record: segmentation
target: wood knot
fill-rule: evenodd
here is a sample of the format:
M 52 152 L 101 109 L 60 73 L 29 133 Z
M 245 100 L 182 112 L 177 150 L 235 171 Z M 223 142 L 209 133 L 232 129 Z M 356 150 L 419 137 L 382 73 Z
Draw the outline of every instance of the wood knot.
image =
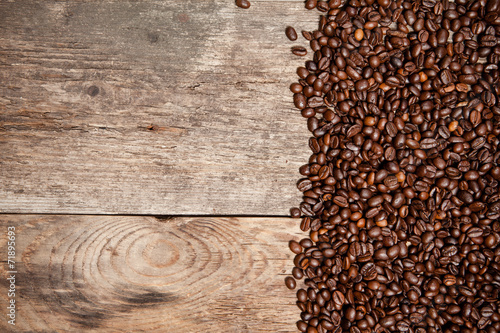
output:
M 87 94 L 91 96 L 92 97 L 94 97 L 99 94 L 100 90 L 98 86 L 93 85 L 91 86 L 87 89 Z
M 151 32 L 147 34 L 147 38 L 149 42 L 153 44 L 153 43 L 157 43 L 159 39 L 159 34 L 157 33 L 153 33 Z

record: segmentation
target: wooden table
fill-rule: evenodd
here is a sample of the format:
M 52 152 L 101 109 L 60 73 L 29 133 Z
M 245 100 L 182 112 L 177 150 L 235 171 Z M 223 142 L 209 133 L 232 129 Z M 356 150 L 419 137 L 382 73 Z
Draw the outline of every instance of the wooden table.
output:
M 306 60 L 290 54 L 291 45 L 308 45 L 302 37 L 292 44 L 283 33 L 288 24 L 302 31 L 316 28 L 319 14 L 305 10 L 302 1 L 253 0 L 250 10 L 237 9 L 232 0 L 158 0 L 122 1 L 114 0 L 60 1 L 0 0 L 0 275 L 0 331 L 31 332 L 125 332 L 136 331 L 181 332 L 294 332 L 299 315 L 293 292 L 284 288 L 283 277 L 292 269 L 292 256 L 286 247 L 289 240 L 303 237 L 296 220 L 287 219 L 290 207 L 300 204 L 300 192 L 294 187 L 300 176 L 297 169 L 309 159 L 308 134 L 304 120 L 293 106 L 289 85 L 296 80 L 295 70 Z M 12 298 L 8 296 L 7 227 L 15 227 L 16 327 L 8 325 L 4 311 Z

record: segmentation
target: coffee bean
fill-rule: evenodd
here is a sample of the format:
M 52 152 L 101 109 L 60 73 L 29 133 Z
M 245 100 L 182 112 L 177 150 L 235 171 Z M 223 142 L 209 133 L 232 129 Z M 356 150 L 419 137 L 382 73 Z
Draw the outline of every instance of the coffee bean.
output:
M 294 218 L 300 217 L 300 210 L 297 208 L 292 208 L 290 211 L 291 217 L 295 217 Z
M 359 41 L 361 41 L 364 37 L 364 33 L 362 29 L 357 29 L 355 32 L 355 39 Z
M 342 307 L 345 302 L 345 297 L 341 292 L 337 290 L 338 291 L 333 292 L 332 296 L 332 300 L 337 307 Z
M 396 324 L 396 328 L 401 332 L 406 332 L 410 330 L 410 323 L 407 321 L 400 321 Z
M 311 189 L 312 187 L 312 182 L 308 179 L 303 179 L 297 184 L 297 188 L 302 192 L 304 192 Z
M 390 188 L 395 186 L 398 185 L 398 180 L 396 176 L 392 175 L 390 175 L 384 179 L 384 184 L 388 187 Z
M 302 246 L 297 242 L 292 240 L 292 241 L 289 242 L 289 247 L 292 252 L 296 254 L 300 254 L 302 251 Z
M 393 138 L 398 134 L 398 132 L 397 128 L 393 122 L 388 122 L 386 125 L 386 130 L 388 135 Z
M 358 81 L 357 81 L 355 86 L 356 90 L 361 91 L 366 91 L 368 89 L 369 85 L 369 84 L 368 80 L 363 79 Z
M 486 142 L 486 139 L 483 137 L 479 137 L 474 140 L 471 145 L 471 148 L 475 150 L 478 150 L 483 147 Z
M 248 0 L 236 0 L 235 2 L 238 7 L 245 9 L 249 8 L 251 4 L 250 3 Z
M 383 318 L 382 317 L 379 321 L 379 324 L 383 327 L 387 328 L 392 326 L 396 324 L 394 316 L 388 316 Z
M 287 37 L 290 41 L 294 41 L 297 40 L 297 34 L 294 28 L 290 26 L 289 26 L 285 28 L 285 33 Z
M 347 198 L 346 198 L 342 196 L 336 196 L 333 198 L 333 202 L 339 206 L 342 207 L 348 207 L 348 202 Z
M 307 297 L 307 292 L 303 289 L 299 289 L 297 292 L 297 297 L 299 301 L 300 302 L 305 303 L 307 301 L 308 295 Z
M 301 222 L 300 227 L 301 230 L 304 231 L 308 231 L 311 227 L 311 221 L 310 217 L 304 217 Z M 298 212 L 298 216 L 293 216 L 292 214 L 292 217 L 300 217 L 300 209 Z
M 299 56 L 303 56 L 307 55 L 307 49 L 303 48 L 305 47 L 297 46 L 295 46 L 291 48 L 292 53 L 295 55 Z
M 467 230 L 467 236 L 472 238 L 476 238 L 482 236 L 483 234 L 483 229 L 478 227 L 473 227 Z
M 290 277 L 286 277 L 285 279 L 285 283 L 287 288 L 292 290 L 295 289 L 296 285 L 296 282 L 294 278 Z
M 305 96 L 301 93 L 296 93 L 298 94 L 294 94 L 294 103 L 297 108 L 303 110 L 306 106 L 307 101 Z
M 395 76 L 390 76 L 386 79 L 385 83 L 390 87 L 397 87 L 400 83 L 399 79 Z

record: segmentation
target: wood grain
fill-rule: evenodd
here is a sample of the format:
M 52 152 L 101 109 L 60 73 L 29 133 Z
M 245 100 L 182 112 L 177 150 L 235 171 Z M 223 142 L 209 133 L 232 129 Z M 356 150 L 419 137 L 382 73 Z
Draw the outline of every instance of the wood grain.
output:
M 286 218 L 177 218 L 160 220 L 152 217 L 140 217 L 0 215 L 0 229 L 3 236 L 9 226 L 16 226 L 17 272 L 17 332 L 153 332 L 294 332 L 299 311 L 295 304 L 295 292 L 286 289 L 283 280 L 293 265 L 287 243 L 292 238 L 299 239 L 297 221 Z M 0 265 L 0 308 L 5 309 L 7 301 L 5 265 Z M 0 253 L 6 253 L 6 236 L 0 237 Z M 5 332 L 9 327 L 3 317 L 0 321 L 0 331 Z
M 317 13 L 304 10 L 302 1 L 255 1 L 249 10 L 238 9 L 230 0 L 55 1 L 0 1 L 0 213 L 148 214 L 288 215 L 289 208 L 299 203 L 300 194 L 295 188 L 299 166 L 307 162 L 309 154 L 307 144 L 308 135 L 305 123 L 293 106 L 289 85 L 296 80 L 296 68 L 306 60 L 292 55 L 289 48 L 293 45 L 307 45 L 303 38 L 293 43 L 285 39 L 284 30 L 288 24 L 300 29 L 313 29 L 317 24 Z

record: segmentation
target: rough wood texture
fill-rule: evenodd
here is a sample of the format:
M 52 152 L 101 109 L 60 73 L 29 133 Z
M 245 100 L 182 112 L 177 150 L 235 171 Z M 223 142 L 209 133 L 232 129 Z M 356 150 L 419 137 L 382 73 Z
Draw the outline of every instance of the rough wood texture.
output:
M 305 122 L 293 107 L 289 85 L 296 80 L 295 70 L 306 59 L 293 56 L 289 50 L 292 45 L 306 45 L 304 38 L 292 43 L 285 38 L 284 29 L 288 24 L 300 29 L 313 29 L 317 24 L 317 13 L 304 10 L 302 1 L 254 1 L 248 10 L 237 8 L 232 0 L 57 1 L 0 1 L 0 213 L 151 214 L 209 214 L 286 215 L 290 207 L 298 204 L 300 194 L 295 188 L 299 166 L 307 162 L 308 153 Z
M 299 311 L 295 304 L 295 292 L 286 289 L 283 281 L 285 274 L 290 272 L 292 254 L 286 247 L 291 238 L 300 239 L 296 220 L 285 218 L 177 218 L 161 220 L 150 217 L 139 217 L 0 215 L 0 229 L 3 236 L 9 226 L 16 226 L 17 286 L 16 302 L 18 306 L 16 332 L 132 332 L 294 332 Z M 7 305 L 5 262 L 0 267 L 0 308 L 5 309 Z M 0 237 L 0 253 L 6 254 L 6 236 Z M 3 317 L 0 321 L 0 331 L 4 332 L 10 328 Z

